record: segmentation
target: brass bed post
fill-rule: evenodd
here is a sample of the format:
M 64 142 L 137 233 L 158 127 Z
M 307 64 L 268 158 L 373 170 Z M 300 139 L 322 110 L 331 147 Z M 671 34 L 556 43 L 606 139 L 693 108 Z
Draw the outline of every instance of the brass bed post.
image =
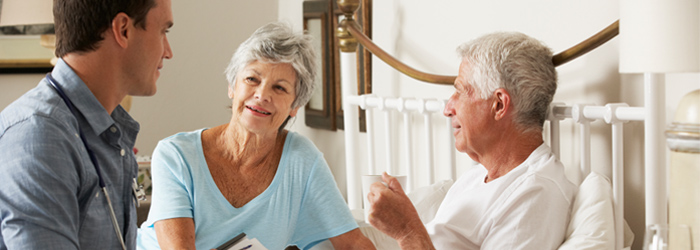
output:
M 578 44 L 553 56 L 553 62 L 555 66 L 559 66 L 576 58 L 580 56 L 585 54 L 610 40 L 619 34 L 619 20 L 617 20 L 604 29 Z
M 356 139 L 359 132 L 359 124 L 349 117 L 355 118 L 359 116 L 359 109 L 351 105 L 347 97 L 357 95 L 356 60 L 357 41 L 347 30 L 347 23 L 353 21 L 353 13 L 359 8 L 360 4 L 359 0 L 338 0 L 338 7 L 343 13 L 344 17 L 336 31 L 336 35 L 338 38 L 338 45 L 340 50 L 341 86 L 343 114 L 344 133 L 345 143 L 345 156 L 346 190 L 348 205 L 350 209 L 362 209 L 362 196 L 360 178 L 360 164 L 354 163 L 357 158 L 355 149 L 346 145 L 356 145 Z
M 383 61 L 400 72 L 414 79 L 430 83 L 452 85 L 457 76 L 451 76 L 437 75 L 423 72 L 415 69 L 405 64 L 392 56 L 378 46 L 367 36 L 362 32 L 362 28 L 352 17 L 353 13 L 359 6 L 359 0 L 338 0 L 339 8 L 343 11 L 346 18 L 340 24 L 337 32 L 340 41 L 341 49 L 343 51 L 343 40 L 356 42 L 351 51 L 355 51 L 357 41 L 366 49 Z M 619 34 L 619 20 L 617 20 L 604 29 L 578 44 L 553 56 L 552 60 L 555 66 L 559 66 L 581 56 L 605 43 L 615 37 Z M 349 34 L 352 38 L 345 37 Z M 344 37 L 341 37 L 341 32 Z
M 346 26 L 346 28 L 353 37 L 366 49 L 392 67 L 404 74 L 415 79 L 426 82 L 439 84 L 452 85 L 456 77 L 452 76 L 437 75 L 423 72 L 415 69 L 407 65 L 390 55 L 378 46 L 368 37 L 362 33 L 362 30 L 358 23 L 354 20 L 351 19 L 344 23 L 341 22 L 341 26 Z
M 345 18 L 341 21 L 336 31 L 336 35 L 338 38 L 339 45 L 339 49 L 343 52 L 349 53 L 352 52 L 356 52 L 358 46 L 356 36 L 352 35 L 348 30 L 349 23 L 355 23 L 353 16 L 354 12 L 359 8 L 359 0 L 338 0 L 338 8 L 342 11 Z

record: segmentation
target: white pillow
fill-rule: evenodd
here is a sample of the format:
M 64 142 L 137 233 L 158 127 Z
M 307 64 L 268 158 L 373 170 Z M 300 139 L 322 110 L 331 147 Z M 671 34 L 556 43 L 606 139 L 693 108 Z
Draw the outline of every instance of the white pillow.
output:
M 412 191 L 407 195 L 414 205 L 423 224 L 430 222 L 434 217 L 446 194 L 454 182 L 452 179 L 439 181 L 431 185 L 418 188 Z
M 558 248 L 559 250 L 606 249 L 614 249 L 615 243 L 615 231 L 613 209 L 612 188 L 609 180 L 604 176 L 595 172 L 591 172 L 579 186 L 579 190 L 574 201 L 571 218 L 567 229 L 565 242 Z

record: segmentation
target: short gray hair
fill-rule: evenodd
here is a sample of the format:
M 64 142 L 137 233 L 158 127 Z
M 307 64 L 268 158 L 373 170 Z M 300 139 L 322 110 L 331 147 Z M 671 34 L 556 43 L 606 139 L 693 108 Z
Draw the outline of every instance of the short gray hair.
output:
M 246 66 L 255 61 L 259 61 L 269 63 L 289 63 L 294 68 L 297 77 L 295 99 L 292 105 L 292 108 L 303 106 L 309 101 L 314 90 L 314 81 L 316 74 L 316 54 L 311 44 L 312 39 L 310 35 L 299 33 L 294 33 L 289 25 L 281 22 L 274 22 L 263 26 L 256 30 L 246 41 L 241 44 L 233 55 L 225 72 L 230 88 L 234 90 L 236 75 Z
M 514 109 L 514 123 L 524 131 L 528 131 L 534 129 L 541 130 L 543 126 L 549 107 L 557 88 L 557 73 L 552 61 L 552 51 L 541 42 L 524 34 L 516 32 L 498 32 L 483 36 L 459 46 L 457 52 L 472 68 L 471 74 L 467 77 L 467 81 L 472 84 L 482 99 L 487 99 L 497 88 L 503 88 L 510 94 Z

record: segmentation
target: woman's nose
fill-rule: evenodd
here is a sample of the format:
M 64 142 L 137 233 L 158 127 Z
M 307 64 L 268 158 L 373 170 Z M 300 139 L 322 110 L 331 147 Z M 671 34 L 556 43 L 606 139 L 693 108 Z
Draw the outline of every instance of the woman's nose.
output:
M 264 84 L 260 84 L 255 93 L 255 98 L 264 101 L 270 101 L 270 96 L 269 91 Z

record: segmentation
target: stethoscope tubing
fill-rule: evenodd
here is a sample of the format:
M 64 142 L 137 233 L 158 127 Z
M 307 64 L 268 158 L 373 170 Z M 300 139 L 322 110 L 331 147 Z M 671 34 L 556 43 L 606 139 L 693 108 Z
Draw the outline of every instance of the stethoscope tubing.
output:
M 112 223 L 123 250 L 127 250 L 125 244 L 113 207 L 112 203 L 107 190 L 106 185 L 102 176 L 96 157 L 94 153 L 88 145 L 84 135 L 79 125 L 78 127 L 79 135 L 84 146 L 96 171 L 98 177 L 99 183 L 100 188 L 103 192 L 108 204 Z M 76 112 L 75 108 L 70 100 L 49 72 L 46 77 L 48 82 L 57 92 L 66 104 L 70 110 L 75 117 Z

